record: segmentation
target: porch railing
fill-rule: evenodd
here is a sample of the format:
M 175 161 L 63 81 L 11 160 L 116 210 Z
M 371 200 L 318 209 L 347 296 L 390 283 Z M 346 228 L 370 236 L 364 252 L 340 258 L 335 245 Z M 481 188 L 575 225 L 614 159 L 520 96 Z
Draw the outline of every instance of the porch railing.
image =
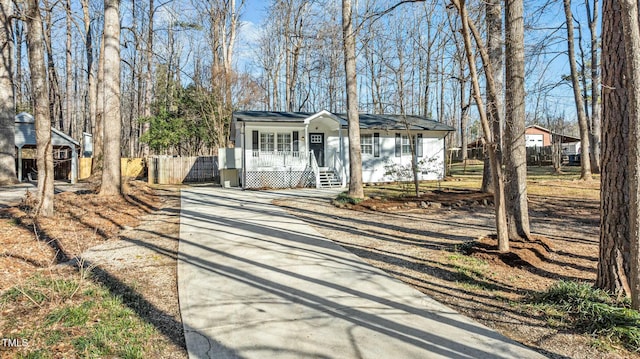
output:
M 341 182 L 341 187 L 345 188 L 346 184 L 346 170 L 344 165 L 340 157 L 340 154 L 336 151 L 335 151 L 333 156 L 334 162 L 334 168 L 336 172 L 340 178 Z
M 321 187 L 320 180 L 320 170 L 315 156 L 311 150 L 309 154 L 310 161 L 309 162 L 313 171 L 315 176 L 315 180 L 316 188 L 320 188 Z
M 248 159 L 247 164 L 247 168 L 251 169 L 254 168 L 280 168 L 284 167 L 295 168 L 305 168 L 309 162 L 308 154 L 296 151 L 252 151 L 252 155 Z

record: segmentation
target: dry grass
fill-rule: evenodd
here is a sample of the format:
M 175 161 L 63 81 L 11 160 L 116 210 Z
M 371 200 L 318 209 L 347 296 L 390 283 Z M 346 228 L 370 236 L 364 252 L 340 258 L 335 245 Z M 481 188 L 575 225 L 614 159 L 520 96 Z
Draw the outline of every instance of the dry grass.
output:
M 89 249 L 121 243 L 133 236 L 141 239 L 137 245 L 127 244 L 127 252 L 134 260 L 150 241 L 168 251 L 177 251 L 177 241 L 174 237 L 179 230 L 175 207 L 179 208 L 179 196 L 158 195 L 157 191 L 140 182 L 131 182 L 126 189 L 126 196 L 119 198 L 102 198 L 90 190 L 57 194 L 55 202 L 56 214 L 50 218 L 35 218 L 31 217 L 32 199 L 26 198 L 20 206 L 3 209 L 0 213 L 0 232 L 10 234 L 0 237 L 0 312 L 0 338 L 14 340 L 26 340 L 27 346 L 0 345 L 1 358 L 21 357 L 44 358 L 113 357 L 134 358 L 153 357 L 178 358 L 186 356 L 177 300 L 175 269 L 175 257 L 154 261 L 155 266 L 140 265 L 135 269 L 114 266 L 109 261 L 89 262 L 80 257 Z M 165 226 L 158 229 L 166 233 L 135 232 L 139 228 L 160 215 Z M 162 207 L 173 207 L 173 211 L 162 213 Z M 100 253 L 109 254 L 109 249 L 102 249 Z
M 579 327 L 568 325 L 557 312 L 530 305 L 530 299 L 562 280 L 592 284 L 595 279 L 598 254 L 599 200 L 598 181 L 586 182 L 578 181 L 576 172 L 558 176 L 547 173 L 544 168 L 536 168 L 529 181 L 529 201 L 532 229 L 536 236 L 534 242 L 511 241 L 512 252 L 503 256 L 496 251 L 494 218 L 491 196 L 477 192 L 480 184 L 479 171 L 442 182 L 423 183 L 424 194 L 418 198 L 413 198 L 413 191 L 397 185 L 372 186 L 364 189 L 369 199 L 355 204 L 341 203 L 337 209 L 333 204 L 299 198 L 278 203 L 311 224 L 321 233 L 367 261 L 430 296 L 522 343 L 552 358 L 640 358 L 639 354 L 604 336 L 585 332 Z

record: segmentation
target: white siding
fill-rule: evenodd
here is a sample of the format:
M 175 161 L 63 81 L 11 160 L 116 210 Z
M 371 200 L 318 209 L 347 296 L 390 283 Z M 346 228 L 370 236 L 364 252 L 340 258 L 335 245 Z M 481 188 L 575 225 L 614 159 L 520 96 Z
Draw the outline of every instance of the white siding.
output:
M 362 154 L 363 173 L 363 183 L 389 182 L 394 180 L 393 176 L 385 175 L 388 170 L 384 167 L 394 164 L 401 166 L 411 166 L 411 155 L 403 155 L 397 158 L 395 151 L 396 132 L 386 131 L 379 132 L 375 131 L 362 131 L 362 134 L 375 133 L 380 133 L 380 156 L 376 157 L 372 154 Z M 423 160 L 427 163 L 421 167 L 426 172 L 419 175 L 420 180 L 435 180 L 444 178 L 445 159 L 444 152 L 444 138 L 446 132 L 429 131 L 412 133 L 412 136 L 419 133 L 422 133 L 423 155 L 418 161 Z M 348 138 L 345 138 L 345 150 L 348 150 Z M 345 160 L 348 165 L 348 151 L 345 155 Z M 397 132 L 403 134 L 407 132 Z
M 340 145 L 340 133 L 330 121 L 319 121 L 309 123 L 307 133 L 303 124 L 294 125 L 290 124 L 255 124 L 247 123 L 244 132 L 245 136 L 244 141 L 239 141 L 242 135 L 238 135 L 236 144 L 239 148 L 244 143 L 244 153 L 247 160 L 247 170 L 266 170 L 281 171 L 287 166 L 284 162 L 282 166 L 264 167 L 257 168 L 250 164 L 254 150 L 252 140 L 252 131 L 267 132 L 299 132 L 299 152 L 306 157 L 309 151 L 306 145 L 308 133 L 325 133 L 325 166 L 336 170 L 340 175 L 340 163 L 344 165 L 347 178 L 349 174 L 348 167 L 349 156 L 348 151 L 348 133 L 347 129 L 342 129 L 343 146 Z M 411 167 L 411 154 L 396 157 L 395 150 L 396 133 L 404 134 L 404 131 L 384 131 L 362 130 L 362 134 L 368 134 L 379 133 L 380 139 L 380 156 L 375 158 L 373 154 L 362 154 L 363 170 L 363 179 L 365 183 L 385 182 L 394 181 L 394 176 L 385 175 L 385 166 L 392 164 Z M 420 180 L 435 180 L 444 178 L 444 137 L 448 132 L 432 131 L 412 132 L 412 136 L 422 133 L 423 156 L 417 160 L 426 162 L 421 168 L 425 171 L 420 173 Z M 237 134 L 241 133 L 239 128 Z M 345 152 L 342 156 L 341 150 Z

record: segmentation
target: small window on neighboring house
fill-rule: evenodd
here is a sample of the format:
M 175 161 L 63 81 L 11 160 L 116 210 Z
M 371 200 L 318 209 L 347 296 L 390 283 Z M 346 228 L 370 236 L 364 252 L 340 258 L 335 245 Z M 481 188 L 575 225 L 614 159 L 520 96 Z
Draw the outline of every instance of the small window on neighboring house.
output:
M 361 153 L 370 155 L 374 153 L 373 149 L 374 145 L 373 138 L 373 134 L 361 134 L 360 138 L 361 146 Z
M 277 136 L 277 151 L 280 152 L 290 152 L 291 150 L 291 133 L 278 133 Z

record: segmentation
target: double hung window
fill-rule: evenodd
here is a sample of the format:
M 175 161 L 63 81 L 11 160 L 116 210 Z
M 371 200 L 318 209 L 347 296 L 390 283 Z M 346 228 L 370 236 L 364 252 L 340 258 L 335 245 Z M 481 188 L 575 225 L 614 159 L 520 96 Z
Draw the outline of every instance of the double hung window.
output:
M 373 134 L 362 134 L 360 139 L 361 147 L 361 153 L 364 155 L 369 155 L 373 154 Z

